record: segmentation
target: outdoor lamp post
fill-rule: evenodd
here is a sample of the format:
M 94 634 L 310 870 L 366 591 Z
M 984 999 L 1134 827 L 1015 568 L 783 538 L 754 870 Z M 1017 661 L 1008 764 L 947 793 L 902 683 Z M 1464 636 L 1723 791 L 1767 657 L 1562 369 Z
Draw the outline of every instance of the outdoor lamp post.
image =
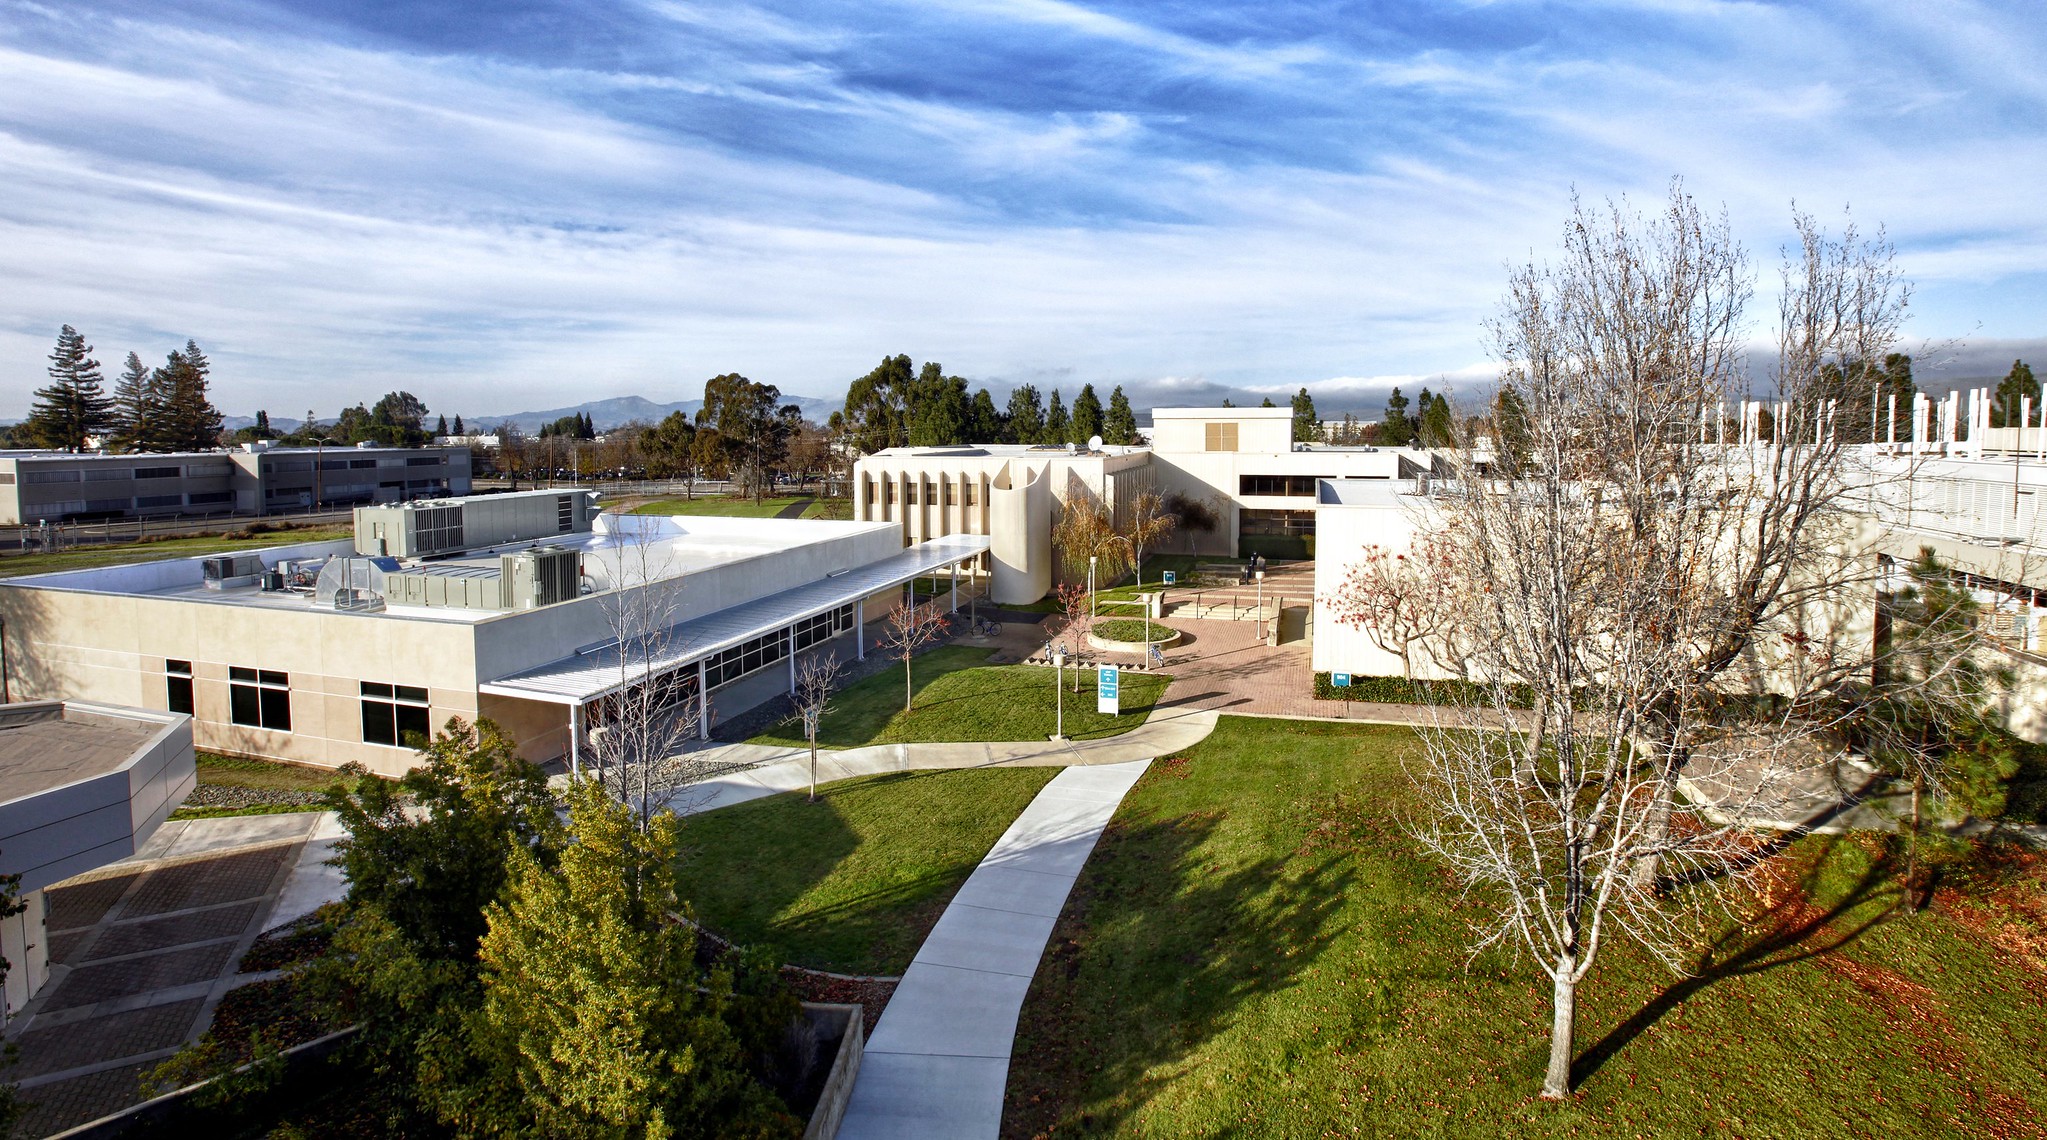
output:
M 1262 569 L 1255 572 L 1255 576 L 1257 583 L 1257 607 L 1258 619 L 1262 626 L 1264 619 L 1262 601 L 1262 590 L 1265 573 Z
M 1054 644 L 1048 644 L 1047 649 L 1055 669 L 1055 733 L 1050 739 L 1054 741 L 1064 741 L 1063 726 L 1063 667 L 1066 654 Z
M 1090 554 L 1089 559 L 1088 587 L 1090 598 L 1090 618 L 1092 623 L 1097 614 L 1097 604 L 1095 594 L 1096 587 L 1095 579 L 1097 556 Z

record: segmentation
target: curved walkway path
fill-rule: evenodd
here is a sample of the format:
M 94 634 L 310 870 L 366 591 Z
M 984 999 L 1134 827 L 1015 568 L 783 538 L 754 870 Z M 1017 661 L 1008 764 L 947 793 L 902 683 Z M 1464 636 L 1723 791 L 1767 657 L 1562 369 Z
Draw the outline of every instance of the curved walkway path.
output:
M 1010 1057 L 1021 1006 L 1069 891 L 1120 801 L 1151 763 L 1146 759 L 1069 767 L 1046 785 L 993 847 L 947 907 L 914 958 L 865 1047 L 851 1099 L 837 1133 L 841 1140 L 963 1140 L 998 1137 Z
M 1108 738 L 1061 742 L 960 742 L 893 744 L 818 751 L 818 784 L 854 777 L 903 771 L 1002 766 L 1091 766 L 1121 764 L 1167 756 L 1198 743 L 1214 730 L 1218 714 L 1211 710 L 1161 707 L 1133 731 Z M 690 751 L 690 757 L 713 767 L 731 769 L 694 784 L 679 796 L 675 807 L 682 812 L 707 811 L 807 787 L 811 778 L 807 748 L 742 744 L 711 745 Z

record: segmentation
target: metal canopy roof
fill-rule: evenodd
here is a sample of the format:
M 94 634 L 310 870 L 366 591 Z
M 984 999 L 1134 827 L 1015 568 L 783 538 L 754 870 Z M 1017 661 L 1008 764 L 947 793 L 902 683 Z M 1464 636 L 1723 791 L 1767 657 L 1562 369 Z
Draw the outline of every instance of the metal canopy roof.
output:
M 666 673 L 749 640 L 870 596 L 989 550 L 988 536 L 958 534 L 931 540 L 893 556 L 821 580 L 676 624 L 659 640 L 664 646 L 647 661 L 622 661 L 622 649 L 615 641 L 608 641 L 559 660 L 479 685 L 479 693 L 563 704 L 582 704 L 621 688 L 626 682 Z

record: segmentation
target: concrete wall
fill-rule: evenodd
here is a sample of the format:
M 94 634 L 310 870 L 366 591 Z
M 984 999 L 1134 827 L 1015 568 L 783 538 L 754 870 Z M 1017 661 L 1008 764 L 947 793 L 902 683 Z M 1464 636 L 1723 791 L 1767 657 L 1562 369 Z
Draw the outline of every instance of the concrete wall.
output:
M 1200 453 L 1206 451 L 1206 426 L 1212 423 L 1237 425 L 1238 451 L 1275 453 L 1290 450 L 1292 443 L 1291 408 L 1153 408 L 1151 438 L 1154 450 L 1160 453 Z
M 1318 555 L 1315 566 L 1315 593 L 1312 663 L 1313 670 L 1383 676 L 1401 676 L 1404 667 L 1399 656 L 1378 647 L 1367 630 L 1338 621 L 1329 600 L 1337 596 L 1351 567 L 1360 561 L 1368 547 L 1376 546 L 1398 553 L 1409 549 L 1420 522 L 1408 506 L 1396 502 L 1385 505 L 1359 506 L 1324 504 L 1318 508 Z M 1416 654 L 1416 676 L 1437 677 L 1452 675 L 1426 659 L 1426 654 Z

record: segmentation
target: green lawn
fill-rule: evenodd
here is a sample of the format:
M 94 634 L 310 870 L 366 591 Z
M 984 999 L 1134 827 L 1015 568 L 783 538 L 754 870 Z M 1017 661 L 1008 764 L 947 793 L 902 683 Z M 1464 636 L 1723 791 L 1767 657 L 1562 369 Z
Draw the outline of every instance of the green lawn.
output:
M 874 744 L 944 741 L 1026 741 L 1047 739 L 1055 728 L 1054 675 L 1041 666 L 986 666 L 990 650 L 949 645 L 914 658 L 913 675 L 916 691 L 914 712 L 904 713 L 905 680 L 900 664 L 865 678 L 838 694 L 820 725 L 819 744 L 836 749 Z M 1171 678 L 1162 675 L 1126 673 L 1121 679 L 1120 716 L 1098 715 L 1092 673 L 1081 677 L 1081 692 L 1073 693 L 1074 670 L 1064 670 L 1064 725 L 1069 738 L 1092 739 L 1122 734 L 1142 724 Z M 794 718 L 778 723 L 751 741 L 765 744 L 805 744 L 800 720 Z
M 740 517 L 774 517 L 783 509 L 799 502 L 809 502 L 801 517 L 817 517 L 823 508 L 823 501 L 810 496 L 787 496 L 766 498 L 757 504 L 751 499 L 717 495 L 688 499 L 666 499 L 649 502 L 633 508 L 632 513 L 663 515 L 710 515 Z
M 894 774 L 841 781 L 821 787 L 821 802 L 811 804 L 803 793 L 784 794 L 689 818 L 684 835 L 690 851 L 682 866 L 685 891 L 700 922 L 741 943 L 774 945 L 785 961 L 814 968 L 861 974 L 901 974 L 949 900 L 998 838 L 1058 768 L 987 768 Z
M 2038 1136 L 2047 1106 L 2047 1012 L 2039 976 L 1943 908 L 1883 922 L 1895 869 L 1876 862 L 1873 841 L 1808 839 L 1788 857 L 1791 906 L 1750 934 L 1724 933 L 1702 975 L 1683 982 L 1613 935 L 1580 998 L 1580 1096 L 1557 1106 L 1535 1099 L 1547 1050 L 1548 986 L 1506 951 L 1467 958 L 1464 920 L 1471 913 L 1439 866 L 1415 846 L 1401 815 L 1417 806 L 1398 757 L 1413 741 L 1405 730 L 1224 717 L 1216 734 L 1173 761 L 1156 764 L 1127 798 L 1083 873 L 1026 1000 L 1010 1071 L 1004 1136 L 1454 1136 Z
M 1177 632 L 1159 620 L 1148 623 L 1141 619 L 1120 618 L 1112 619 L 1105 618 L 1096 622 L 1089 630 L 1093 636 L 1106 640 L 1134 643 L 1144 642 L 1148 636 L 1153 641 L 1169 640 Z
M 55 552 L 0 557 L 0 577 L 8 577 L 223 553 L 349 538 L 353 532 L 347 528 L 282 529 L 241 538 L 200 536 L 135 543 L 79 546 Z

